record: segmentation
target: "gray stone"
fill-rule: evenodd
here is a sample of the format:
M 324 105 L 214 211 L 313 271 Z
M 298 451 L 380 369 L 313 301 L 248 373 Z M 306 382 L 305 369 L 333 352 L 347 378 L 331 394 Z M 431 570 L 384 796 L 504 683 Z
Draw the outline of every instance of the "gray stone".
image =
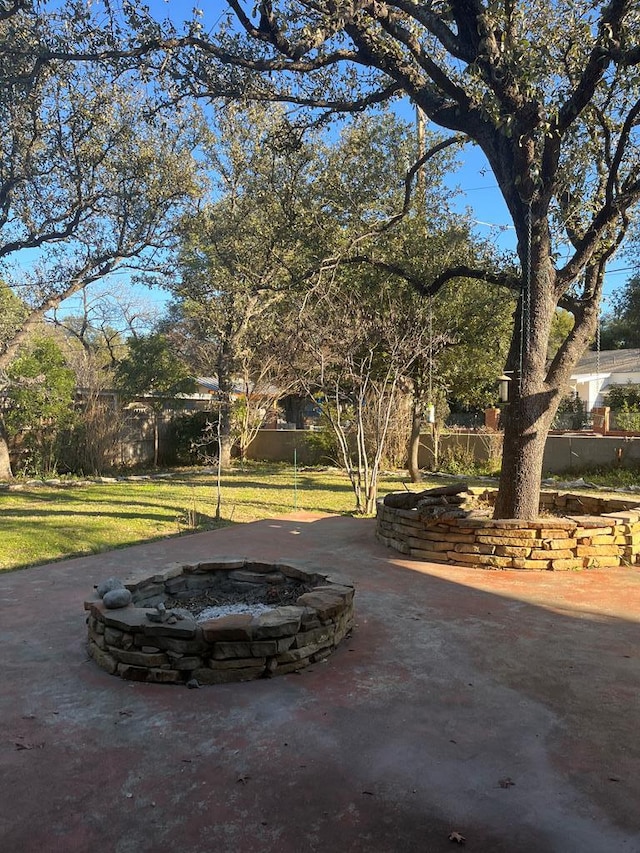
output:
M 197 636 L 192 640 L 179 639 L 169 636 L 158 636 L 154 641 L 155 645 L 164 650 L 170 650 L 182 654 L 199 654 L 205 650 L 206 645 L 201 637 Z M 140 645 L 144 646 L 148 641 L 146 637 L 140 637 Z
M 111 577 L 99 583 L 96 588 L 97 595 L 101 598 L 104 598 L 105 594 L 111 591 L 124 588 L 125 586 L 122 580 L 114 577 Z
M 226 571 L 243 568 L 246 564 L 246 559 L 243 557 L 220 557 L 215 560 L 198 562 L 197 567 L 199 571 L 208 572 L 213 572 L 221 570 Z
M 325 623 L 341 613 L 345 608 L 346 604 L 344 596 L 329 589 L 325 588 L 321 593 L 314 590 L 300 596 L 297 601 L 298 605 L 312 607 L 316 612 L 321 622 Z
M 243 570 L 230 571 L 228 576 L 230 580 L 244 584 L 264 584 L 268 576 L 264 573 L 256 572 L 245 569 Z
M 102 614 L 102 618 L 106 626 L 117 628 L 125 631 L 136 632 L 140 631 L 147 623 L 145 610 L 133 607 L 129 607 L 111 611 L 105 609 Z
M 123 631 L 110 627 L 103 627 L 105 639 L 108 645 L 113 646 L 121 646 L 123 641 L 124 635 Z
M 216 670 L 236 669 L 245 668 L 255 668 L 260 666 L 264 667 L 267 663 L 267 657 L 258 658 L 254 657 L 250 657 L 248 658 L 237 658 L 225 660 L 210 660 L 208 664 L 209 668 Z
M 248 642 L 220 642 L 213 646 L 212 658 L 216 660 L 220 660 L 236 658 L 244 658 L 252 656 L 251 644 Z
M 301 621 L 304 611 L 303 607 L 287 606 L 283 606 L 266 612 L 257 616 L 254 621 L 254 636 L 259 639 L 266 638 L 277 638 L 295 634 L 299 630 Z
M 151 581 L 164 584 L 168 580 L 181 576 L 183 572 L 183 563 L 174 562 L 169 564 L 163 571 L 155 574 L 151 577 Z
M 254 619 L 250 614 L 235 614 L 229 616 L 210 620 L 200 623 L 204 638 L 209 642 L 244 641 L 252 639 L 252 627 Z
M 116 671 L 117 663 L 111 655 L 101 649 L 93 642 L 89 642 L 88 649 L 89 654 L 98 665 L 112 675 Z
M 105 593 L 103 597 L 103 602 L 106 608 L 111 609 L 117 609 L 126 607 L 131 604 L 132 596 L 130 591 L 123 587 L 119 588 L 113 589 Z
M 116 648 L 112 648 L 110 652 L 117 661 L 123 663 L 131 664 L 135 666 L 143 666 L 148 668 L 155 667 L 160 667 L 169 663 L 168 656 L 160 652 L 154 653 L 147 653 L 132 651 L 128 651 Z

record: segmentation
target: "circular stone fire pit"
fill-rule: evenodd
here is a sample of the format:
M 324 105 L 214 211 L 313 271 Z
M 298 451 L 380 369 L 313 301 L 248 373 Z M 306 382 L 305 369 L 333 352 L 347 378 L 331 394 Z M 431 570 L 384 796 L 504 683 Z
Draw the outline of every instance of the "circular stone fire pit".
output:
M 240 558 L 221 557 L 193 564 L 173 564 L 163 571 L 141 580 L 125 581 L 123 587 L 131 593 L 131 604 L 112 609 L 98 596 L 86 602 L 89 653 L 96 663 L 108 672 L 136 682 L 214 684 L 248 680 L 295 671 L 327 657 L 352 628 L 354 587 L 350 581 L 301 564 L 266 563 Z M 248 612 L 217 616 L 208 609 L 201 620 L 197 614 L 199 601 L 203 610 L 222 600 L 226 606 L 234 594 L 240 602 L 262 600 L 265 605 L 289 600 L 293 602 L 254 613 Z

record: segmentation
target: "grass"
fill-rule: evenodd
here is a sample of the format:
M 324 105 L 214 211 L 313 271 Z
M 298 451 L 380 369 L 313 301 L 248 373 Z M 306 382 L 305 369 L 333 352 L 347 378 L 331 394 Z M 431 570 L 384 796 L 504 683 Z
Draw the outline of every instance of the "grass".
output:
M 215 520 L 217 495 L 215 475 L 192 469 L 176 471 L 172 478 L 82 485 L 69 481 L 57 486 L 23 484 L 22 490 L 0 491 L 0 572 L 82 555 L 98 553 L 146 541 L 180 535 L 190 532 L 280 516 L 296 509 L 328 513 L 348 514 L 353 512 L 354 497 L 347 475 L 335 469 L 298 471 L 294 490 L 294 471 L 289 465 L 254 463 L 228 472 L 223 476 L 221 520 Z M 623 470 L 571 473 L 613 489 L 638 481 L 638 473 Z M 409 482 L 404 471 L 380 476 L 379 494 L 402 488 L 402 482 Z M 447 479 L 425 479 L 422 488 L 444 484 Z
M 235 469 L 224 475 L 222 485 L 221 521 L 215 521 L 216 496 L 215 475 L 190 470 L 175 472 L 173 478 L 83 485 L 75 485 L 70 481 L 60 486 L 24 485 L 22 489 L 0 492 L 0 572 L 74 556 L 97 553 L 145 541 L 282 515 L 297 509 L 330 513 L 349 513 L 353 511 L 354 499 L 348 478 L 339 471 L 298 470 L 295 491 L 293 470 L 290 466 L 255 464 L 242 469 Z M 380 478 L 380 493 L 400 488 L 404 473 Z

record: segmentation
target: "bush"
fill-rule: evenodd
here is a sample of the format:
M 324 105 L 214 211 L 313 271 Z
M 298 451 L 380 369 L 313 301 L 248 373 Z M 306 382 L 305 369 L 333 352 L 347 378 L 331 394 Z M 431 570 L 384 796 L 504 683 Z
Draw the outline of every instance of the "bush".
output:
M 607 389 L 607 402 L 612 411 L 619 411 L 626 407 L 630 409 L 636 409 L 640 408 L 640 384 L 630 383 L 623 384 L 612 384 Z
M 552 423 L 552 429 L 562 429 L 579 430 L 585 427 L 588 422 L 588 416 L 586 410 L 586 406 L 577 394 L 572 394 L 563 398 L 560 403 L 556 414 Z
M 218 455 L 218 445 L 216 433 L 217 415 L 208 411 L 196 411 L 175 415 L 172 421 L 169 443 L 173 448 L 176 462 L 186 465 L 206 464 Z
M 640 432 L 640 405 L 630 405 L 625 402 L 620 409 L 615 412 L 615 421 L 617 429 L 634 432 Z

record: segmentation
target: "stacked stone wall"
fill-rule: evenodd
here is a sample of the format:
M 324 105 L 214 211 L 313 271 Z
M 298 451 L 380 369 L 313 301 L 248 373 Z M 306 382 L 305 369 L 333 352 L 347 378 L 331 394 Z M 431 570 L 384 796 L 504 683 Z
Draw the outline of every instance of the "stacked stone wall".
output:
M 554 492 L 543 494 L 541 498 L 541 518 L 528 522 L 515 519 L 493 520 L 488 512 L 455 510 L 433 517 L 427 509 L 396 509 L 378 504 L 376 528 L 377 538 L 386 546 L 417 559 L 491 569 L 548 570 L 568 570 L 636 564 L 640 562 L 640 502 Z M 495 492 L 484 492 L 477 497 L 490 505 L 495 498 Z
M 164 571 L 143 580 L 126 582 L 125 586 L 132 593 L 132 604 L 111 610 L 98 598 L 86 601 L 89 655 L 107 672 L 135 681 L 180 684 L 184 683 L 213 684 L 249 680 L 265 676 L 289 673 L 326 658 L 352 628 L 354 588 L 350 581 L 294 564 L 278 565 L 223 558 L 195 564 L 173 564 Z M 268 593 L 269 586 L 286 584 L 292 581 L 309 583 L 314 587 L 297 598 L 295 605 L 272 608 L 259 615 L 241 614 L 216 618 L 201 622 L 189 615 L 172 616 L 170 609 L 161 620 L 156 606 L 168 598 L 186 599 L 214 586 L 235 586 L 239 591 L 262 584 Z

